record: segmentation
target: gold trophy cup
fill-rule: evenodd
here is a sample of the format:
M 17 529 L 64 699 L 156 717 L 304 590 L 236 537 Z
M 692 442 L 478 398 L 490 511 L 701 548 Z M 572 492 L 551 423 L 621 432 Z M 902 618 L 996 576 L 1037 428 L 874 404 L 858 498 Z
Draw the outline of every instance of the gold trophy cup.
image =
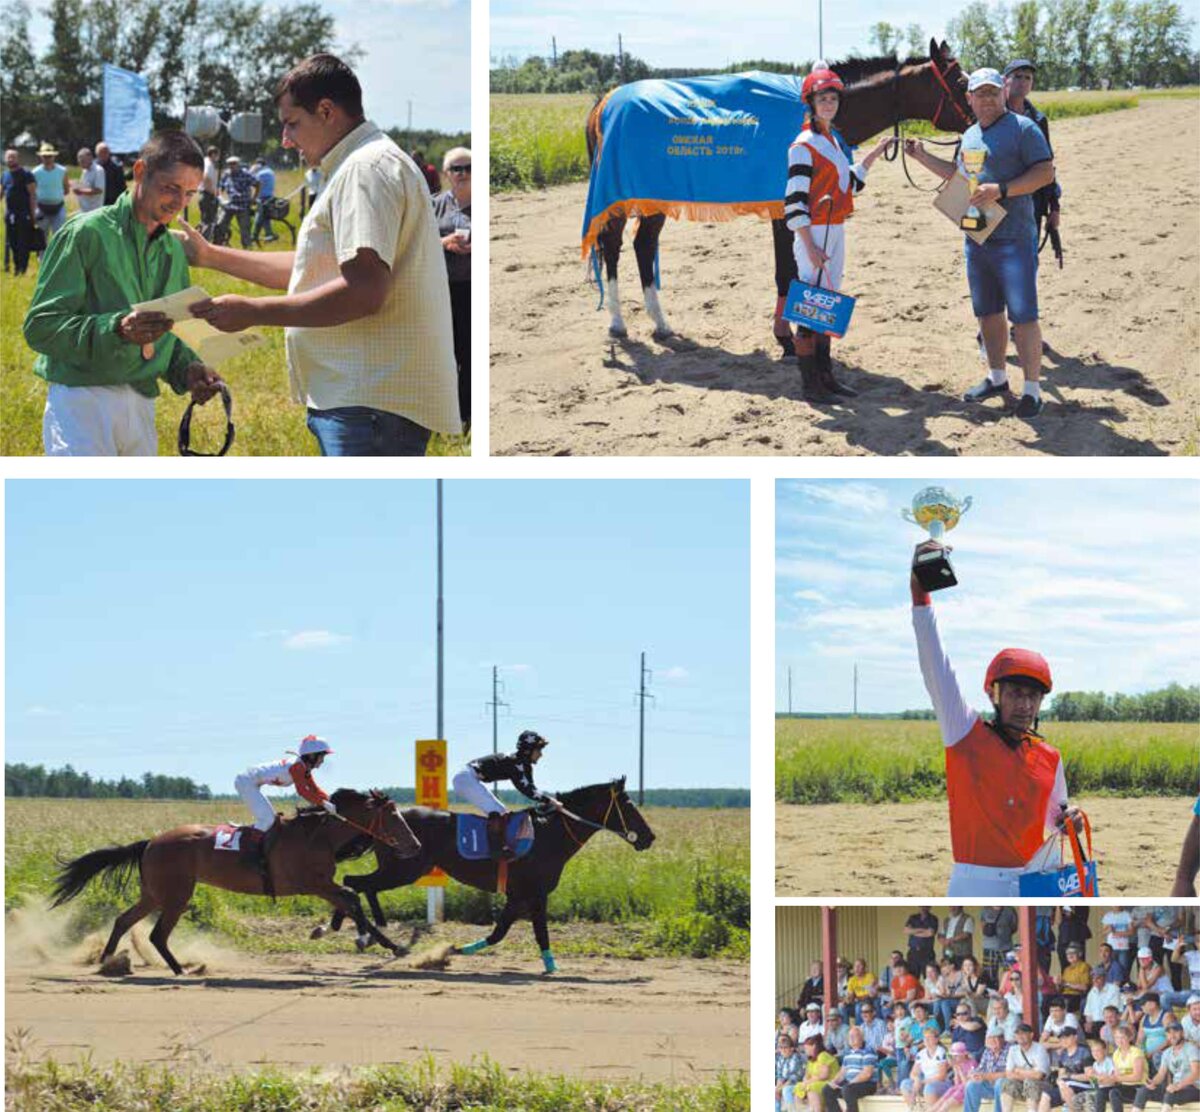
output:
M 978 187 L 978 176 L 982 170 L 987 156 L 986 148 L 963 148 L 960 154 L 966 174 L 970 195 L 974 194 Z M 986 216 L 972 204 L 960 219 L 960 226 L 963 230 L 977 232 L 983 230 L 987 225 Z
M 943 543 L 946 532 L 953 529 L 972 504 L 971 497 L 960 499 L 942 487 L 928 487 L 918 492 L 912 499 L 912 511 L 901 510 L 901 517 L 929 532 L 930 539 L 941 547 L 929 549 L 916 555 L 913 562 L 913 571 L 922 587 L 927 591 L 935 591 L 956 585 L 958 581 L 949 560 L 948 550 Z

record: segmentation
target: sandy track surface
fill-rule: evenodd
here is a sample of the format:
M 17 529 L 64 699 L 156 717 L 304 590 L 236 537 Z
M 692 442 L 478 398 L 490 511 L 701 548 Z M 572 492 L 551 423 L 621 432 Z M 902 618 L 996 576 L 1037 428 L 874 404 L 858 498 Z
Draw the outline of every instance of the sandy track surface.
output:
M 562 975 L 545 979 L 525 960 L 498 955 L 455 959 L 445 971 L 420 971 L 404 959 L 384 965 L 378 957 L 329 955 L 283 959 L 223 954 L 209 960 L 205 976 L 174 978 L 163 968 L 148 968 L 135 960 L 135 975 L 117 980 L 100 977 L 93 966 L 34 957 L 6 943 L 6 1033 L 27 1029 L 36 1052 L 69 1062 L 90 1051 L 97 1061 L 163 1063 L 192 1055 L 220 1066 L 258 1068 L 365 1066 L 410 1061 L 431 1052 L 441 1063 L 462 1062 L 484 1053 L 511 1069 L 558 1072 L 584 1078 L 711 1079 L 719 1071 L 748 1069 L 749 995 L 747 966 L 731 962 L 562 958 Z M 190 946 L 184 940 L 176 952 L 186 961 Z
M 776 896 L 827 895 L 832 875 L 837 896 L 943 897 L 952 865 L 946 802 L 942 801 L 892 804 L 846 804 L 803 806 L 776 802 Z M 1130 896 L 1158 898 L 1169 894 L 1194 800 L 1189 798 L 1093 799 L 1072 800 L 1088 814 L 1092 824 L 1102 897 Z M 815 854 L 819 853 L 821 865 L 814 868 Z
M 1047 409 L 1033 424 L 1005 415 L 998 399 L 978 408 L 959 401 L 963 390 L 982 376 L 958 234 L 924 195 L 909 187 L 898 163 L 877 163 L 850 225 L 846 290 L 860 298 L 848 339 L 833 346 L 838 374 L 862 392 L 845 405 L 814 408 L 802 400 L 794 362 L 781 363 L 769 329 L 775 298 L 769 226 L 750 217 L 713 225 L 669 221 L 660 242 L 664 308 L 678 336 L 657 342 L 643 307 L 629 234 L 621 261 L 622 306 L 630 332 L 627 341 L 607 339 L 608 309 L 596 313 L 597 292 L 586 284 L 578 250 L 586 184 L 491 199 L 491 440 L 493 454 L 735 454 L 739 455 L 946 454 L 1162 455 L 1196 450 L 1200 385 L 1200 179 L 1179 171 L 1181 154 L 1194 148 L 1200 123 L 1200 100 L 1161 100 L 1131 110 L 1056 122 L 1052 131 L 1063 188 L 1064 270 L 1044 251 L 1038 286 L 1047 352 L 1042 376 Z M 1112 153 L 1118 136 L 1128 174 L 1115 170 Z M 914 165 L 913 177 L 923 186 L 936 180 Z M 1019 389 L 1020 375 L 1010 352 L 1012 379 Z

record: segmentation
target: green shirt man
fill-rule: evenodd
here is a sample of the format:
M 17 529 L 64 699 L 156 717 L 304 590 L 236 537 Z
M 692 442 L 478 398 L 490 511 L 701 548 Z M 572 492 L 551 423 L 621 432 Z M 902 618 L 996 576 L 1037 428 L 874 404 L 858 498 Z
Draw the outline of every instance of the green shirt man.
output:
M 182 290 L 189 285 L 186 255 L 167 227 L 199 188 L 204 156 L 193 140 L 178 130 L 152 136 L 134 166 L 134 188 L 113 205 L 71 219 L 48 247 L 24 326 L 25 341 L 39 354 L 33 370 L 50 384 L 42 427 L 46 455 L 154 455 L 158 451 L 153 408 L 163 378 L 177 394 L 187 391 L 201 404 L 217 393 L 222 380 L 170 331 L 171 322 L 164 314 L 131 311 L 131 305 Z

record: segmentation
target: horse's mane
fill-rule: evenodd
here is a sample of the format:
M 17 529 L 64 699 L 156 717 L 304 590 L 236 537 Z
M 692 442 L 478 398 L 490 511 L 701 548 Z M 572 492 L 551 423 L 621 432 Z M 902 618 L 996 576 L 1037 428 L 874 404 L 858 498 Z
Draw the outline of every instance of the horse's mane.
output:
M 370 789 L 368 793 L 363 793 L 351 788 L 339 788 L 332 793 L 331 800 L 339 808 L 345 804 L 366 803 L 383 803 L 390 802 L 389 797 L 376 789 Z
M 611 780 L 583 786 L 563 792 L 558 793 L 558 798 L 569 806 L 572 801 L 619 785 L 621 791 L 624 791 L 624 777 L 618 777 Z
M 929 58 L 920 56 L 912 56 L 902 61 L 894 54 L 881 55 L 870 58 L 849 58 L 840 62 L 831 63 L 830 67 L 841 79 L 847 87 L 868 83 L 884 74 L 911 66 L 918 66 L 929 62 Z

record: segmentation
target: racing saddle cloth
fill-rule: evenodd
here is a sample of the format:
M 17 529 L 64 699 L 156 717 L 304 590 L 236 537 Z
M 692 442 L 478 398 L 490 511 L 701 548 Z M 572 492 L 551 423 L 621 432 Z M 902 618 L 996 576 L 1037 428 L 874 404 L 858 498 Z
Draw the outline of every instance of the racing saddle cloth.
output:
M 456 844 L 459 855 L 466 860 L 482 860 L 491 858 L 486 817 L 467 813 L 456 813 Z M 509 815 L 505 827 L 505 843 L 515 858 L 522 858 L 530 852 L 534 839 L 533 825 L 529 813 L 522 811 Z

